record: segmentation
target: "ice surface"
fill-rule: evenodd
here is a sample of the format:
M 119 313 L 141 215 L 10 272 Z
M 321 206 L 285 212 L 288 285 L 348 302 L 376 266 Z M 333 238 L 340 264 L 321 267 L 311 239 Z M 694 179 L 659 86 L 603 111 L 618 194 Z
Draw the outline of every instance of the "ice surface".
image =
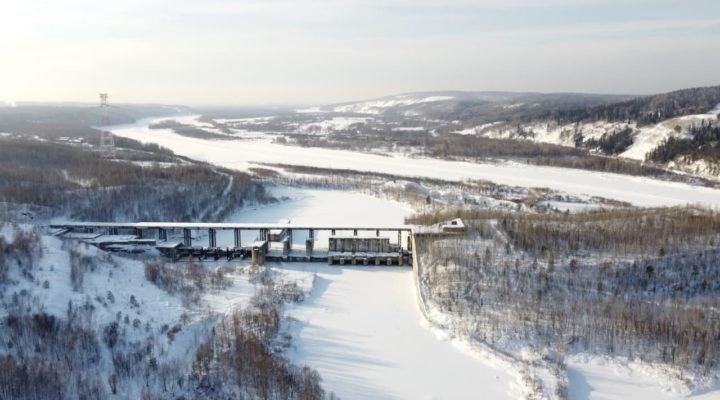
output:
M 426 324 L 415 301 L 412 271 L 406 268 L 390 267 L 342 267 L 317 264 L 288 264 L 283 267 L 317 272 L 314 290 L 305 302 L 289 311 L 298 321 L 292 325 L 294 344 L 288 356 L 296 362 L 308 364 L 318 369 L 328 390 L 333 391 L 344 399 L 477 399 L 482 390 L 482 399 L 505 399 L 518 398 L 517 377 L 488 361 L 475 359 L 448 340 L 438 337 Z
M 294 345 L 286 354 L 295 362 L 319 369 L 325 388 L 346 399 L 478 399 L 478 390 L 482 389 L 483 398 L 491 400 L 516 398 L 516 377 L 490 361 L 474 358 L 449 341 L 438 337 L 426 324 L 416 302 L 412 271 L 407 267 L 372 267 L 329 266 L 315 263 L 267 263 L 293 277 L 316 274 L 313 290 L 303 303 L 289 307 L 288 314 L 298 320 L 289 326 Z M 314 222 L 322 223 L 401 224 L 411 210 L 398 203 L 357 193 L 320 190 L 274 188 L 272 192 L 277 197 L 287 196 L 291 199 L 273 205 L 240 211 L 230 219 L 245 222 L 274 221 L 285 217 L 296 223 Z M 292 235 L 296 243 L 303 241 L 299 232 Z

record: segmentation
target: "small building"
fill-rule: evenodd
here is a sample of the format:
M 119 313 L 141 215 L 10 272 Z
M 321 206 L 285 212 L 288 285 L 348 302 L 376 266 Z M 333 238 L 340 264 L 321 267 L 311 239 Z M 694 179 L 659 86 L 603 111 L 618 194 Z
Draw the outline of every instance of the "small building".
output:
M 463 233 L 467 230 L 461 218 L 457 218 L 452 220 L 441 223 L 440 224 L 443 233 Z
M 175 260 L 177 256 L 179 251 L 183 246 L 183 242 L 179 241 L 164 241 L 156 243 L 156 247 L 160 253 L 174 260 Z

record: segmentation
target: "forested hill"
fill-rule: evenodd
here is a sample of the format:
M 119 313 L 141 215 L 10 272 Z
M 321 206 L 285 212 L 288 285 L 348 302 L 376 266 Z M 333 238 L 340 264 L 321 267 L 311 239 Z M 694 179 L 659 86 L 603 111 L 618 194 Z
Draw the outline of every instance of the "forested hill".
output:
M 685 115 L 705 113 L 720 104 L 720 86 L 711 86 L 686 89 L 656 95 L 640 97 L 625 101 L 588 107 L 581 107 L 566 109 L 558 109 L 547 112 L 539 116 L 529 117 L 519 116 L 520 122 L 526 122 L 542 120 L 554 120 L 561 124 L 580 122 L 603 121 L 615 122 L 628 121 L 635 121 L 640 126 L 655 124 L 665 120 Z
M 101 119 L 102 111 L 100 107 L 91 105 L 65 104 L 38 104 L 29 103 L 21 104 L 17 107 L 0 107 L 0 133 L 9 133 L 36 136 L 49 139 L 56 139 L 60 136 L 82 138 L 89 142 L 95 142 L 100 135 L 92 127 L 99 125 Z M 118 124 L 131 123 L 146 117 L 172 115 L 187 111 L 187 109 L 179 106 L 122 104 L 108 107 L 107 111 L 111 124 Z

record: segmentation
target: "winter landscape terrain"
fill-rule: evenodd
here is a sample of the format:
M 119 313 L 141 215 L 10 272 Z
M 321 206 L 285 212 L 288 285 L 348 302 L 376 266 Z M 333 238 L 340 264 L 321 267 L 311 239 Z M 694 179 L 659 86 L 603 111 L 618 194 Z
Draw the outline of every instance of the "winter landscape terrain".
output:
M 436 112 L 451 114 L 453 93 L 396 96 L 380 100 L 235 117 L 249 111 L 164 109 L 169 115 L 147 116 L 163 108 L 138 109 L 128 122 L 99 129 L 71 115 L 56 134 L 24 123 L 17 111 L 2 138 L 2 291 L 2 396 L 12 398 L 358 398 L 714 399 L 719 397 L 718 239 L 720 193 L 712 170 L 692 171 L 673 163 L 634 160 L 698 125 L 714 127 L 717 109 L 672 117 L 645 128 L 634 122 L 616 125 L 587 122 L 573 127 L 588 141 L 631 126 L 633 143 L 616 156 L 562 141 L 570 123 L 543 132 L 540 122 L 525 122 L 512 129 L 532 129 L 536 136 L 515 137 L 497 122 L 459 132 L 449 127 L 465 123 L 429 114 Z M 184 221 L 350 225 L 429 225 L 459 217 L 466 226 L 464 235 L 447 237 L 416 235 L 413 266 L 327 265 L 315 262 L 268 261 L 261 266 L 248 259 L 169 259 L 153 247 L 139 243 L 97 248 L 103 237 L 123 241 L 117 236 L 63 235 L 47 226 L 72 221 Z M 483 141 L 486 153 L 456 154 L 452 149 L 468 137 Z M 96 129 L 110 130 L 116 140 L 112 151 L 97 151 Z M 302 230 L 293 236 L 293 251 L 301 251 L 308 234 Z M 231 232 L 218 232 L 217 247 L 233 246 Z M 313 237 L 319 251 L 327 251 L 328 231 Z M 627 99 L 588 97 L 601 108 Z M 497 102 L 518 102 L 529 94 L 503 94 Z M 251 246 L 260 233 L 249 230 L 239 245 Z M 207 231 L 192 231 L 195 243 L 208 243 Z M 42 110 L 27 106 L 32 119 L 45 118 Z M 712 147 L 695 156 L 714 162 Z M 569 166 L 554 159 L 592 160 Z M 176 231 L 166 242 L 183 239 Z M 516 142 L 515 155 L 505 151 Z M 57 369 L 72 371 L 61 378 Z
M 0 4 L 0 400 L 376 400 L 457 399 L 518 400 L 720 400 L 720 84 L 720 3 L 716 0 L 657 1 L 519 0 L 237 0 L 171 1 L 3 0 Z

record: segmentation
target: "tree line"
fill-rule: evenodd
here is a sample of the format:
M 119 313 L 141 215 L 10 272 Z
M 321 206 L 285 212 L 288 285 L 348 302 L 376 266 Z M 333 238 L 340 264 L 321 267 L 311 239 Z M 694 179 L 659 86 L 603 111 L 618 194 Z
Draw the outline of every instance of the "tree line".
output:
M 432 304 L 457 317 L 452 327 L 469 338 L 483 341 L 511 353 L 517 343 L 528 344 L 540 352 L 549 349 L 562 353 L 577 350 L 616 355 L 669 365 L 682 371 L 716 375 L 720 367 L 720 313 L 720 252 L 718 248 L 720 216 L 716 211 L 689 208 L 604 210 L 572 214 L 538 214 L 484 210 L 456 212 L 470 226 L 467 237 L 451 239 L 420 239 L 417 244 L 424 268 L 422 279 Z M 454 212 L 422 215 L 410 220 L 429 222 L 446 219 Z
M 706 160 L 712 162 L 716 162 L 720 161 L 720 126 L 712 122 L 707 122 L 703 120 L 699 125 L 695 124 L 691 125 L 686 132 L 689 137 L 683 138 L 671 137 L 666 139 L 657 147 L 647 154 L 646 159 L 653 162 L 660 163 L 667 163 L 671 161 L 675 161 L 682 157 L 691 162 L 698 160 Z
M 639 127 L 658 123 L 665 120 L 685 115 L 705 113 L 720 104 L 720 86 L 685 89 L 657 95 L 641 97 L 622 102 L 586 107 L 553 110 L 537 116 L 527 117 L 519 117 L 517 122 L 528 122 L 542 120 L 554 120 L 561 124 L 592 121 L 636 121 Z
M 239 171 L 221 170 L 202 163 L 180 162 L 167 150 L 151 146 L 145 147 L 128 140 L 130 146 L 142 149 L 119 150 L 112 159 L 79 146 L 19 139 L 6 139 L 0 146 L 0 202 L 41 206 L 51 209 L 54 215 L 67 214 L 74 218 L 102 221 L 136 219 L 198 220 L 222 217 L 249 200 L 270 201 L 261 185 L 253 181 L 250 175 Z M 218 197 L 218 193 L 226 193 L 226 197 Z

